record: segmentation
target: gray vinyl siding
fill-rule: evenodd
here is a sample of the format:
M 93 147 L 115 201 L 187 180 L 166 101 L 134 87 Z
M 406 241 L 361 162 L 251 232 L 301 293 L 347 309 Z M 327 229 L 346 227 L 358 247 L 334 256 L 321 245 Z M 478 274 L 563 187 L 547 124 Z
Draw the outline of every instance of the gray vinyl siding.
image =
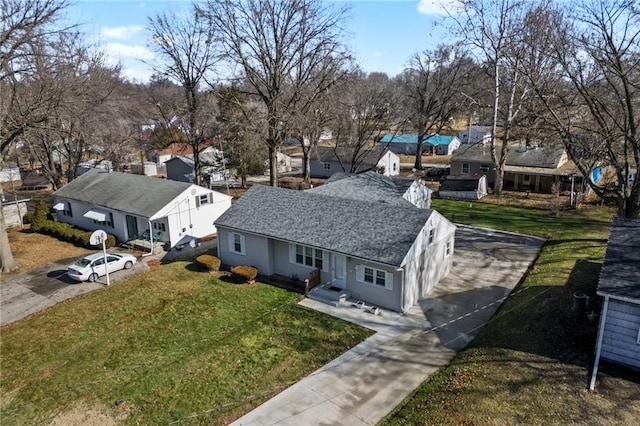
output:
M 637 340 L 640 327 L 640 305 L 625 302 L 613 299 L 610 299 L 603 335 L 602 348 L 601 357 L 613 362 L 634 367 L 640 367 L 640 345 Z
M 288 277 L 296 277 L 301 280 L 307 279 L 315 268 L 290 262 L 290 243 L 276 240 L 272 240 L 272 244 L 274 255 L 274 272 L 277 274 Z M 324 264 L 322 269 L 326 269 L 326 265 L 329 261 L 329 253 L 324 250 L 323 260 Z M 326 283 L 330 278 L 328 273 L 322 270 L 321 277 L 321 282 Z
M 266 238 L 247 233 L 234 231 L 218 226 L 218 256 L 224 264 L 233 267 L 233 266 L 244 265 L 253 266 L 257 268 L 259 274 L 268 276 L 274 273 L 272 262 L 270 257 L 271 249 L 269 240 Z M 229 234 L 234 232 L 243 236 L 245 245 L 245 254 L 236 253 L 229 250 Z
M 357 300 L 363 300 L 369 304 L 399 312 L 402 311 L 401 306 L 402 282 L 402 272 L 388 266 L 352 258 L 347 258 L 347 288 L 351 293 L 353 298 Z M 393 289 L 388 289 L 357 281 L 356 270 L 358 265 L 363 265 L 387 272 L 392 274 L 393 278 Z

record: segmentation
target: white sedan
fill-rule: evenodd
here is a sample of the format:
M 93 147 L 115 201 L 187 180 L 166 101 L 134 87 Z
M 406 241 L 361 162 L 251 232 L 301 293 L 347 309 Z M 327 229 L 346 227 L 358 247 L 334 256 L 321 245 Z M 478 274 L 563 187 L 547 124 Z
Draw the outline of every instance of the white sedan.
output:
M 86 281 L 95 282 L 98 277 L 106 275 L 107 271 L 110 273 L 123 269 L 130 269 L 137 260 L 135 256 L 125 253 L 107 253 L 106 257 L 107 263 L 105 268 L 105 258 L 104 253 L 94 253 L 81 258 L 67 268 L 67 275 L 71 278 L 78 281 Z

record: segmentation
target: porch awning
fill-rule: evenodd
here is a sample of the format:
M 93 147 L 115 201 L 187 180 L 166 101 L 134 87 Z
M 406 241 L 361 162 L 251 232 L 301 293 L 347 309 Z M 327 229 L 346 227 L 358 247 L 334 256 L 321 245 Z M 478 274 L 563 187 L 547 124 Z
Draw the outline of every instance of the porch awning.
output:
M 64 210 L 65 204 L 66 203 L 60 202 L 53 206 L 53 209 L 56 210 L 60 211 Z
M 83 215 L 85 217 L 93 220 L 102 222 L 106 221 L 108 214 L 109 213 L 99 210 L 95 209 L 91 209 Z

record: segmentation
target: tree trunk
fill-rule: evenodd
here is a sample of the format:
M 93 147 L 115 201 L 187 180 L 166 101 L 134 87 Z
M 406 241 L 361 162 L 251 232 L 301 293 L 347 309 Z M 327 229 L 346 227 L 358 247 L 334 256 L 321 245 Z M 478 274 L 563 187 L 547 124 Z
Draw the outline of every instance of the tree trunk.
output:
M 13 257 L 10 245 L 9 244 L 8 235 L 5 224 L 3 209 L 0 206 L 0 272 L 10 272 L 19 268 Z
M 278 179 L 277 177 L 278 171 L 277 164 L 278 166 L 277 157 L 277 146 L 273 143 L 269 143 L 268 147 L 269 149 L 269 153 L 270 175 L 270 186 L 277 187 L 278 185 Z
M 418 137 L 417 146 L 415 155 L 415 159 L 414 168 L 417 170 L 422 170 L 422 156 L 423 142 L 424 136 L 425 135 L 421 134 Z
M 502 195 L 503 175 L 503 169 L 497 156 L 496 151 L 496 139 L 498 115 L 500 89 L 499 70 L 498 61 L 496 58 L 494 69 L 494 95 L 493 118 L 490 146 L 491 158 L 496 167 L 496 177 L 494 185 L 494 194 L 500 196 Z

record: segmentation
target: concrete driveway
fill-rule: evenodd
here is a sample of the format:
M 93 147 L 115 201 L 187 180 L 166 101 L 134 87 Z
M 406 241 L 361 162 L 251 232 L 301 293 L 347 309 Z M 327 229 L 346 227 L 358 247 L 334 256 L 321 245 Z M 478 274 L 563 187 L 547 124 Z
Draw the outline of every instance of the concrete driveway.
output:
M 16 321 L 65 300 L 106 286 L 106 276 L 101 277 L 95 283 L 85 282 L 80 283 L 69 278 L 66 273 L 67 266 L 79 258 L 73 257 L 52 263 L 27 271 L 3 281 L 0 285 L 0 326 Z M 110 282 L 114 283 L 148 269 L 148 264 L 139 260 L 131 269 L 118 271 L 110 274 Z
M 456 236 L 456 248 L 453 271 L 434 290 L 431 294 L 405 315 L 384 310 L 380 317 L 348 305 L 336 307 L 308 299 L 302 300 L 301 305 L 374 329 L 376 334 L 236 421 L 233 425 L 370 425 L 378 422 L 436 370 L 448 364 L 455 354 L 471 341 L 521 279 L 538 254 L 544 241 L 536 238 L 483 229 L 459 226 Z

